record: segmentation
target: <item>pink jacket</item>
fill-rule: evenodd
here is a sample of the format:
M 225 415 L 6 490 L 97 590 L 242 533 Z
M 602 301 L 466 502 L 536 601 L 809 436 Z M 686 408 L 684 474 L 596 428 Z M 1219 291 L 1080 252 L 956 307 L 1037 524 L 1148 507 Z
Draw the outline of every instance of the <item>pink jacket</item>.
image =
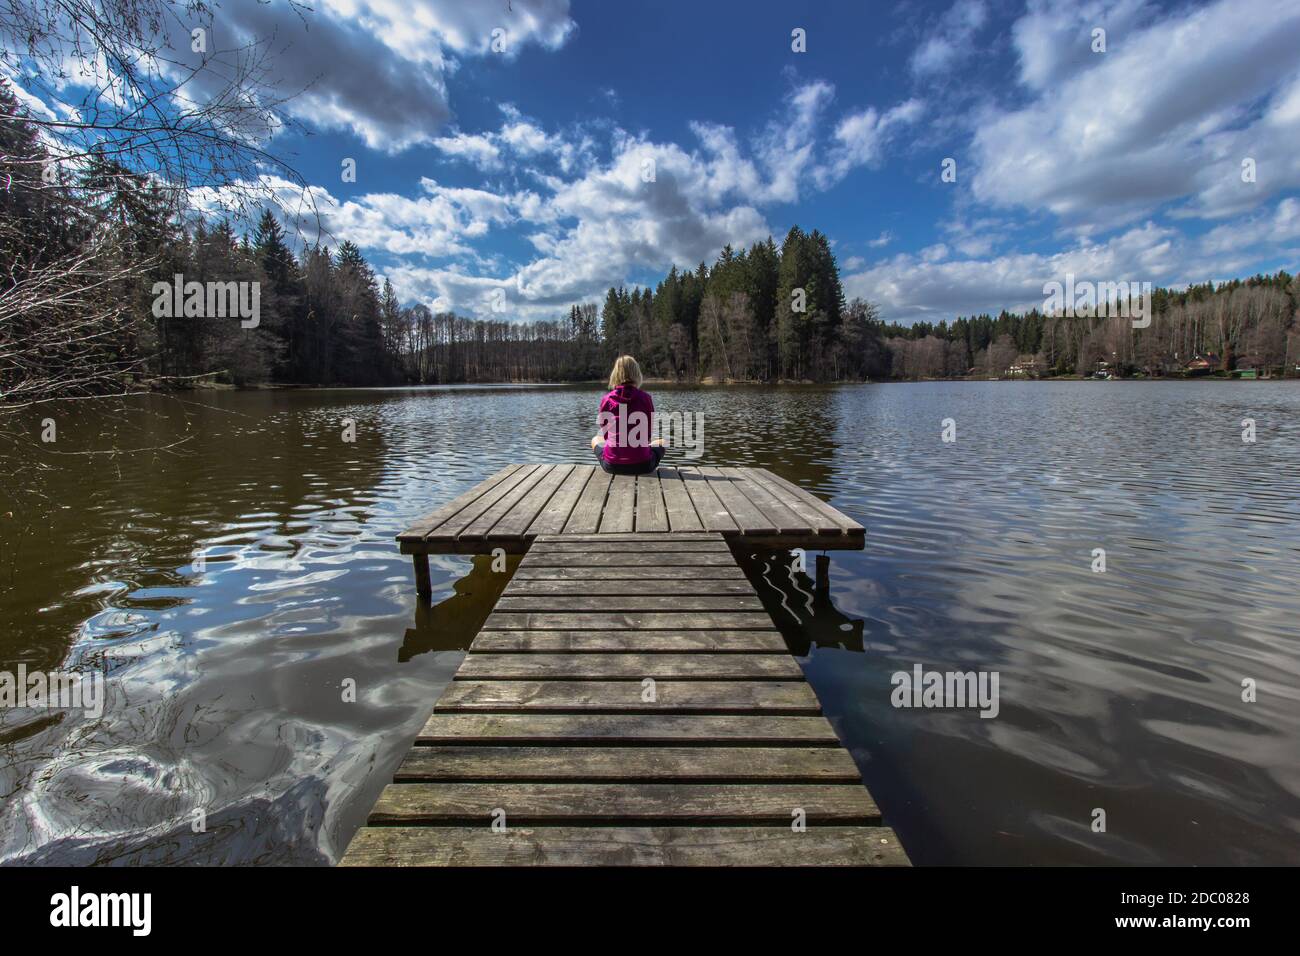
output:
M 599 432 L 606 438 L 602 456 L 611 465 L 632 465 L 644 463 L 654 456 L 649 441 L 654 437 L 652 429 L 654 405 L 650 394 L 630 384 L 623 384 L 608 393 L 601 401 L 598 419 Z

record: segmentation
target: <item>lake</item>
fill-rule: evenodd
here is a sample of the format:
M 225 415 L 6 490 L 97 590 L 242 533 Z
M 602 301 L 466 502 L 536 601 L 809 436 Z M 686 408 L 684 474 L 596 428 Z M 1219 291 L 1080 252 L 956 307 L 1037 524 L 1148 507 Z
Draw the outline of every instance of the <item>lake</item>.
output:
M 704 413 L 704 464 L 765 466 L 826 498 L 868 529 L 864 552 L 832 552 L 828 601 L 779 554 L 746 555 L 746 565 L 890 823 L 916 864 L 1250 864 L 1300 861 L 1300 382 L 958 382 L 821 387 L 653 388 L 659 410 Z M 0 671 L 71 669 L 106 672 L 104 714 L 0 710 L 0 861 L 11 863 L 330 863 L 341 856 L 506 582 L 484 559 L 432 556 L 433 607 L 418 608 L 409 561 L 397 554 L 393 534 L 511 461 L 587 462 L 600 389 L 596 386 L 214 392 L 73 403 L 11 424 L 25 444 L 8 450 L 0 518 Z M 997 672 L 1000 713 L 891 707 L 891 675 L 920 665 L 927 670 Z M 56 441 L 41 443 L 42 417 L 55 419 Z M 957 441 L 942 441 L 943 419 L 953 419 Z M 1256 441 L 1242 441 L 1244 418 L 1254 419 Z

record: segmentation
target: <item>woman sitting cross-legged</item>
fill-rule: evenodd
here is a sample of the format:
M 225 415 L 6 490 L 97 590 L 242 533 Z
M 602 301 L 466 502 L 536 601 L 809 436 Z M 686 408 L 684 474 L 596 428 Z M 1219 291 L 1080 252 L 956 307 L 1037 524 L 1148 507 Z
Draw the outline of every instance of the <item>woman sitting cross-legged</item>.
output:
M 634 475 L 651 473 L 657 468 L 667 449 L 660 438 L 652 438 L 654 406 L 651 396 L 640 388 L 643 378 L 638 363 L 631 355 L 623 355 L 616 360 L 609 381 L 610 391 L 601 400 L 598 418 L 599 430 L 590 442 L 593 450 L 605 472 Z

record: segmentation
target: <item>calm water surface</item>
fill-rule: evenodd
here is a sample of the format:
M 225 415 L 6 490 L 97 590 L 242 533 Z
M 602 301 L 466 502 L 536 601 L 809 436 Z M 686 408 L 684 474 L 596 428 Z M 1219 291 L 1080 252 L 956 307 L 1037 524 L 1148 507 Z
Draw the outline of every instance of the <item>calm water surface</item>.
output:
M 917 863 L 1298 863 L 1300 852 L 1300 384 L 1203 383 L 965 383 L 806 388 L 656 389 L 659 409 L 706 413 L 706 464 L 766 466 L 824 496 L 867 527 L 866 551 L 833 553 L 828 596 L 768 554 L 747 558 L 748 567 L 890 822 Z M 0 710 L 0 861 L 11 863 L 326 863 L 337 860 L 409 744 L 505 581 L 480 559 L 433 557 L 434 607 L 417 608 L 409 564 L 396 553 L 393 534 L 510 461 L 587 462 L 597 387 L 219 393 L 60 408 L 56 443 L 35 442 L 44 413 L 20 424 L 25 440 L 0 463 L 0 669 L 102 669 L 109 676 L 103 717 Z M 919 663 L 927 669 L 998 671 L 1002 709 L 995 720 L 970 711 L 893 709 L 890 675 Z M 957 443 L 940 441 L 942 419 L 956 419 Z M 1257 421 L 1258 442 L 1241 442 L 1244 417 Z M 1107 572 L 1092 572 L 1093 548 L 1106 549 Z M 1106 810 L 1106 833 L 1092 831 L 1093 809 Z M 1245 678 L 1256 681 L 1257 701 L 1242 702 Z M 355 422 L 355 442 L 341 440 L 346 419 Z

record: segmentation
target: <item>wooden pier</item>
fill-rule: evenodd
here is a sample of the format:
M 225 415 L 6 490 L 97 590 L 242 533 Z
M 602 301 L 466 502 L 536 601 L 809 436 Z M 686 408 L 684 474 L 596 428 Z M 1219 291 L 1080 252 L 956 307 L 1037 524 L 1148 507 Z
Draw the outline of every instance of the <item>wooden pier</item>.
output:
M 402 552 L 413 556 L 418 593 L 430 595 L 427 555 L 439 553 L 483 553 L 500 547 L 508 553 L 524 553 L 536 536 L 642 533 L 718 533 L 729 542 L 757 548 L 861 549 L 865 543 L 862 526 L 806 491 L 762 468 L 662 467 L 648 476 L 611 476 L 595 465 L 509 465 L 397 536 Z
M 524 558 L 417 739 L 343 857 L 342 865 L 907 865 L 907 857 L 861 780 L 861 776 L 730 549 L 738 541 L 761 547 L 862 547 L 862 528 L 823 502 L 761 469 L 659 469 L 658 474 L 619 481 L 590 466 L 522 466 L 501 471 L 398 537 L 404 551 L 419 558 L 437 551 L 527 550 Z

